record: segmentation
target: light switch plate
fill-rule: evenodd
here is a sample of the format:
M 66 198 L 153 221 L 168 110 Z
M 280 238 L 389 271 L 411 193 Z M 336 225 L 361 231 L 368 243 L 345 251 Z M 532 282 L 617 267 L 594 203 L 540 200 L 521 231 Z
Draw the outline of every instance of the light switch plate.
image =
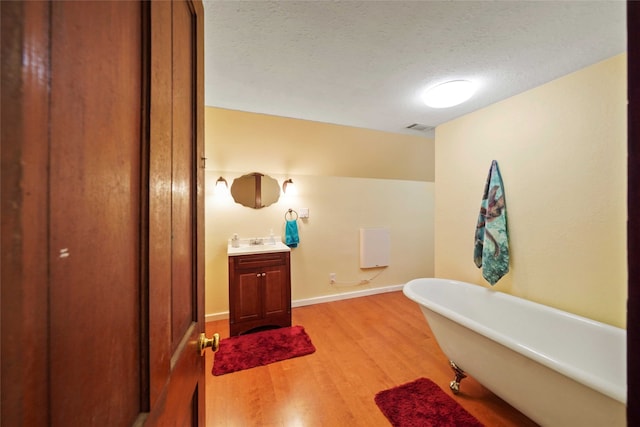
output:
M 300 208 L 300 218 L 309 218 L 309 208 Z

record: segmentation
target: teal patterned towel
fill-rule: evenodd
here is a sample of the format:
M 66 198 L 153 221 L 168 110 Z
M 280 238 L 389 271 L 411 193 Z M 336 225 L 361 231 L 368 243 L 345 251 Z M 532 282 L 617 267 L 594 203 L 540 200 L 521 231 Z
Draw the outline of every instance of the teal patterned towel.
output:
M 482 269 L 483 277 L 492 285 L 498 282 L 509 270 L 509 250 L 507 226 L 507 216 L 503 184 L 497 162 L 493 160 L 486 182 L 475 234 L 474 262 L 477 267 Z

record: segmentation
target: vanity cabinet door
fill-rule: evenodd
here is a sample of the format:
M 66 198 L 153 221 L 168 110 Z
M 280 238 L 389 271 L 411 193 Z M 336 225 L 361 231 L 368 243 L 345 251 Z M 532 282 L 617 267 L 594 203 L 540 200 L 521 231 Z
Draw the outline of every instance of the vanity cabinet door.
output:
M 231 302 L 233 303 L 235 310 L 234 320 L 238 322 L 253 320 L 263 317 L 261 311 L 261 273 L 258 271 L 251 271 L 247 272 L 238 272 L 237 277 L 237 283 L 234 290 L 235 295 Z
M 273 267 L 271 270 L 266 270 L 264 278 L 264 312 L 265 316 L 285 315 L 290 309 L 290 295 L 288 283 L 288 272 L 284 265 L 277 268 Z
M 291 326 L 290 256 L 288 252 L 274 253 L 246 255 L 229 257 L 229 283 L 230 335 L 233 336 L 261 328 Z

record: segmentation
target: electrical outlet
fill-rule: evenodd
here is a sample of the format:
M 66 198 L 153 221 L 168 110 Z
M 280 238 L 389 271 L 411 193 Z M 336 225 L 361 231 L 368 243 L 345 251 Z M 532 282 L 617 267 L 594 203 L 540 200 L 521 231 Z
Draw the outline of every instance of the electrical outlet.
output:
M 336 273 L 330 273 L 329 275 L 330 283 L 335 283 L 336 281 Z

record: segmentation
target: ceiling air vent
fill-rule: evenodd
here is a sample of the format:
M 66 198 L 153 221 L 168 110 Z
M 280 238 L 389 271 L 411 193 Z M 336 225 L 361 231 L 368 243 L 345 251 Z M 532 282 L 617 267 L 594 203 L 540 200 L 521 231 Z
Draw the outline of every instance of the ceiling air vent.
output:
M 405 128 L 410 129 L 422 132 L 429 132 L 434 131 L 435 127 L 417 123 L 413 123 Z

